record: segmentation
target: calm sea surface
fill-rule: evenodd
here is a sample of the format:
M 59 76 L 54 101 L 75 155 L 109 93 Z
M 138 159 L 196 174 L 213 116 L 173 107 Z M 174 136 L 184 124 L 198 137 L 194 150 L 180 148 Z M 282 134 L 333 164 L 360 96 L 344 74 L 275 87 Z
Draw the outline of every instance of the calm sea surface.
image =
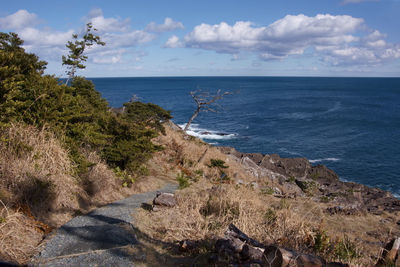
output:
M 336 171 L 342 180 L 352 181 L 388 190 L 400 198 L 400 78 L 315 78 L 281 77 L 168 77 L 164 78 L 92 78 L 96 88 L 109 102 L 111 106 L 118 107 L 135 95 L 142 101 L 155 103 L 172 112 L 176 124 L 185 124 L 195 110 L 195 104 L 188 92 L 199 89 L 214 92 L 218 89 L 234 92 L 219 102 L 222 108 L 219 113 L 201 113 L 195 120 L 190 133 L 216 145 L 232 146 L 243 152 L 258 152 L 266 154 L 278 153 L 283 157 L 307 157 L 314 164 L 324 164 Z

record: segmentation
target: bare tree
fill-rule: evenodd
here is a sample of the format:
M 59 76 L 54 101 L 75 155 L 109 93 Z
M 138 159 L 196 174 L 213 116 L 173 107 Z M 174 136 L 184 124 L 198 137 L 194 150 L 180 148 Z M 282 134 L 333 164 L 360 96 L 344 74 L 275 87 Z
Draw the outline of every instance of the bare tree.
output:
M 220 89 L 214 94 L 210 94 L 209 92 L 205 92 L 201 90 L 197 90 L 195 91 L 191 91 L 190 94 L 196 103 L 197 105 L 196 109 L 194 113 L 186 125 L 184 129 L 185 133 L 186 132 L 192 122 L 196 117 L 202 110 L 206 112 L 217 112 L 218 110 L 219 105 L 215 103 L 216 101 L 221 99 L 225 96 L 230 94 L 232 93 L 227 91 L 223 92 L 222 93 Z

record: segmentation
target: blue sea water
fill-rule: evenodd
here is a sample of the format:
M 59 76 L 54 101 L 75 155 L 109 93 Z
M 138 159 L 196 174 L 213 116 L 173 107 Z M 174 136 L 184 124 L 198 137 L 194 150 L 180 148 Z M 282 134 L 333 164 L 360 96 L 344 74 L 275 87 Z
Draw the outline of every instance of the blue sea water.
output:
M 195 110 L 195 104 L 188 92 L 199 89 L 214 92 L 218 89 L 234 92 L 220 101 L 221 108 L 219 113 L 200 113 L 191 128 L 191 133 L 214 145 L 232 146 L 243 152 L 258 152 L 266 154 L 276 153 L 284 157 L 306 157 L 314 164 L 324 164 L 338 173 L 342 180 L 352 181 L 387 190 L 400 197 L 400 78 L 329 78 L 283 77 L 171 77 L 153 78 L 92 78 L 96 88 L 109 102 L 111 106 L 118 107 L 135 95 L 142 101 L 155 103 L 172 112 L 176 124 L 185 124 Z M 217 133 L 227 134 L 222 136 Z

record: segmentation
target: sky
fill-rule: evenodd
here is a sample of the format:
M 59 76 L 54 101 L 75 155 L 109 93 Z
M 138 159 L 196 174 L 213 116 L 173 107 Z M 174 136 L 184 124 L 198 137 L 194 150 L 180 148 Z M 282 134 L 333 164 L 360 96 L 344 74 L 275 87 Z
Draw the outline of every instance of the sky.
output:
M 87 56 L 86 69 L 78 71 L 78 75 L 90 77 L 137 77 L 160 76 L 335 76 L 372 77 L 400 77 L 400 0 L 284 0 L 278 1 L 256 0 L 241 1 L 237 0 L 181 0 L 137 1 L 73 0 L 65 1 L 53 0 L 3 1 L 0 7 L 0 32 L 16 32 L 24 42 L 25 50 L 38 55 L 40 59 L 48 62 L 46 73 L 64 77 L 66 69 L 62 64 L 61 57 L 68 54 L 66 44 L 75 33 L 82 37 L 86 23 L 91 22 L 106 45 L 92 47 L 85 52 Z

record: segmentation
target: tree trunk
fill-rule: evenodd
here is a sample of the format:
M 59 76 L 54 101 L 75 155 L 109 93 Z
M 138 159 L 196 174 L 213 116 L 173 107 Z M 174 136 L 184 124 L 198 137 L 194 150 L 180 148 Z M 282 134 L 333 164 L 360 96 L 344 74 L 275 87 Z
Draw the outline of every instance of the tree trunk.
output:
M 70 74 L 69 75 L 65 84 L 66 85 L 68 85 L 69 80 L 72 78 L 73 78 L 75 71 L 75 67 L 73 67 Z
M 192 116 L 189 121 L 186 125 L 183 131 L 186 132 L 192 122 L 199 113 L 201 108 L 201 106 L 198 106 L 195 112 Z

